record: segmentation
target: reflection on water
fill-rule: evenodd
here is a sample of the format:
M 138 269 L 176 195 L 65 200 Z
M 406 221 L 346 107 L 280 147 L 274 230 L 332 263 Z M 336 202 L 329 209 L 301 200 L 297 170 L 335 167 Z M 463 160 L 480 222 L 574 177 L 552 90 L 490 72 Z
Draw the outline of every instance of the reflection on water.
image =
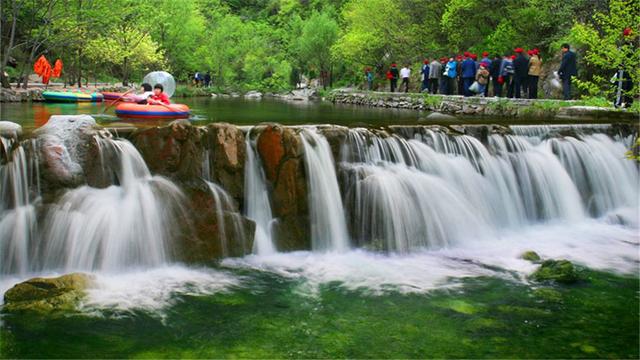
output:
M 171 99 L 177 103 L 184 103 L 192 109 L 191 121 L 198 125 L 205 125 L 212 122 L 227 122 L 238 125 L 251 125 L 263 122 L 276 122 L 288 125 L 327 123 L 354 126 L 405 124 L 417 123 L 420 113 L 410 110 L 384 109 L 332 104 L 327 102 L 287 102 L 267 99 L 259 100 L 195 98 L 181 99 Z M 26 129 L 43 126 L 51 115 L 64 115 L 87 114 L 92 115 L 100 124 L 105 125 L 115 122 L 127 122 L 141 127 L 162 125 L 173 119 L 120 119 L 115 116 L 115 106 L 111 106 L 109 102 L 99 103 L 5 103 L 0 110 L 0 120 L 12 121 L 20 124 Z

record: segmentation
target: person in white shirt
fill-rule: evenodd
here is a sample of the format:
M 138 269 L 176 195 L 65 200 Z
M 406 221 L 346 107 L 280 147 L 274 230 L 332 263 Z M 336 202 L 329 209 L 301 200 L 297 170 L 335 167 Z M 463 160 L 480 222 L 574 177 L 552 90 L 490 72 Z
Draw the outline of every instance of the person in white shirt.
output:
M 400 75 L 402 79 L 402 85 L 400 86 L 404 85 L 405 87 L 405 93 L 408 93 L 409 85 L 409 80 L 411 71 L 408 67 L 408 65 L 406 65 L 401 69 L 400 74 Z

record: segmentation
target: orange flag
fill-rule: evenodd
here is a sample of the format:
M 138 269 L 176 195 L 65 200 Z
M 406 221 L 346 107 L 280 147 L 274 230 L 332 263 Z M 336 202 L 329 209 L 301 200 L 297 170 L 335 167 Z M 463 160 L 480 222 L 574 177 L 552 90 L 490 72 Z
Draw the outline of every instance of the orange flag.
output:
M 61 60 L 59 59 L 57 59 L 54 66 L 52 74 L 52 77 L 57 78 L 61 77 L 62 70 L 63 68 L 63 64 Z
M 47 61 L 43 54 L 38 59 L 34 64 L 34 71 L 37 75 L 42 76 L 45 67 L 44 64 L 48 62 Z

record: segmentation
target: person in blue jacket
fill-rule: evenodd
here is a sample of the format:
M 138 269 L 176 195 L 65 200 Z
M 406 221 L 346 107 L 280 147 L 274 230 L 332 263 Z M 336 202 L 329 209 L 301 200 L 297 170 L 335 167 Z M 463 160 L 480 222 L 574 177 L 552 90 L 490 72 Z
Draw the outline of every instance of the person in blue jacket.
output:
M 521 48 L 516 48 L 515 52 L 517 55 L 516 59 L 513 60 L 514 74 L 513 80 L 515 92 L 515 98 L 520 98 L 524 97 L 522 93 L 526 86 L 526 82 L 528 75 L 529 64 L 529 60 L 524 56 L 524 50 Z
M 571 89 L 572 77 L 577 76 L 577 66 L 576 57 L 575 53 L 570 51 L 570 44 L 564 43 L 561 48 L 563 55 L 561 64 L 558 73 L 559 76 L 562 81 L 563 92 L 564 100 L 571 100 Z
M 455 91 L 457 72 L 457 63 L 454 56 L 451 56 L 448 61 L 445 68 L 445 76 L 447 83 L 447 95 L 454 95 Z
M 467 57 L 462 63 L 462 67 L 461 68 L 463 81 L 464 91 L 464 96 L 473 96 L 469 88 L 474 81 L 476 75 L 477 69 L 476 63 L 471 57 Z
M 422 81 L 421 92 L 427 91 L 428 92 L 430 87 L 429 86 L 429 79 L 430 69 L 429 60 L 425 59 L 422 66 L 421 71 Z

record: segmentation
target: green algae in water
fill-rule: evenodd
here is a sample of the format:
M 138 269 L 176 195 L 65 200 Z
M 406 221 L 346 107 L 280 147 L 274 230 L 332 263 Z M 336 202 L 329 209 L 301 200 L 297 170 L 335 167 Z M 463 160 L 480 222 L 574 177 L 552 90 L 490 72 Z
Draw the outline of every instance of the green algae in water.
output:
M 322 286 L 314 297 L 299 292 L 300 282 L 263 274 L 252 275 L 245 288 L 209 296 L 180 296 L 175 305 L 165 310 L 163 317 L 142 312 L 96 317 L 81 315 L 48 318 L 4 315 L 1 331 L 0 356 L 4 358 L 64 357 L 81 358 L 111 357 L 154 358 L 218 358 L 225 357 L 272 358 L 366 357 L 387 358 L 446 357 L 489 358 L 638 358 L 639 279 L 583 270 L 585 281 L 572 285 L 554 285 L 538 288 L 494 278 L 466 279 L 456 290 L 439 290 L 424 294 L 403 294 L 392 292 L 377 296 L 361 291 L 348 291 L 333 283 Z

